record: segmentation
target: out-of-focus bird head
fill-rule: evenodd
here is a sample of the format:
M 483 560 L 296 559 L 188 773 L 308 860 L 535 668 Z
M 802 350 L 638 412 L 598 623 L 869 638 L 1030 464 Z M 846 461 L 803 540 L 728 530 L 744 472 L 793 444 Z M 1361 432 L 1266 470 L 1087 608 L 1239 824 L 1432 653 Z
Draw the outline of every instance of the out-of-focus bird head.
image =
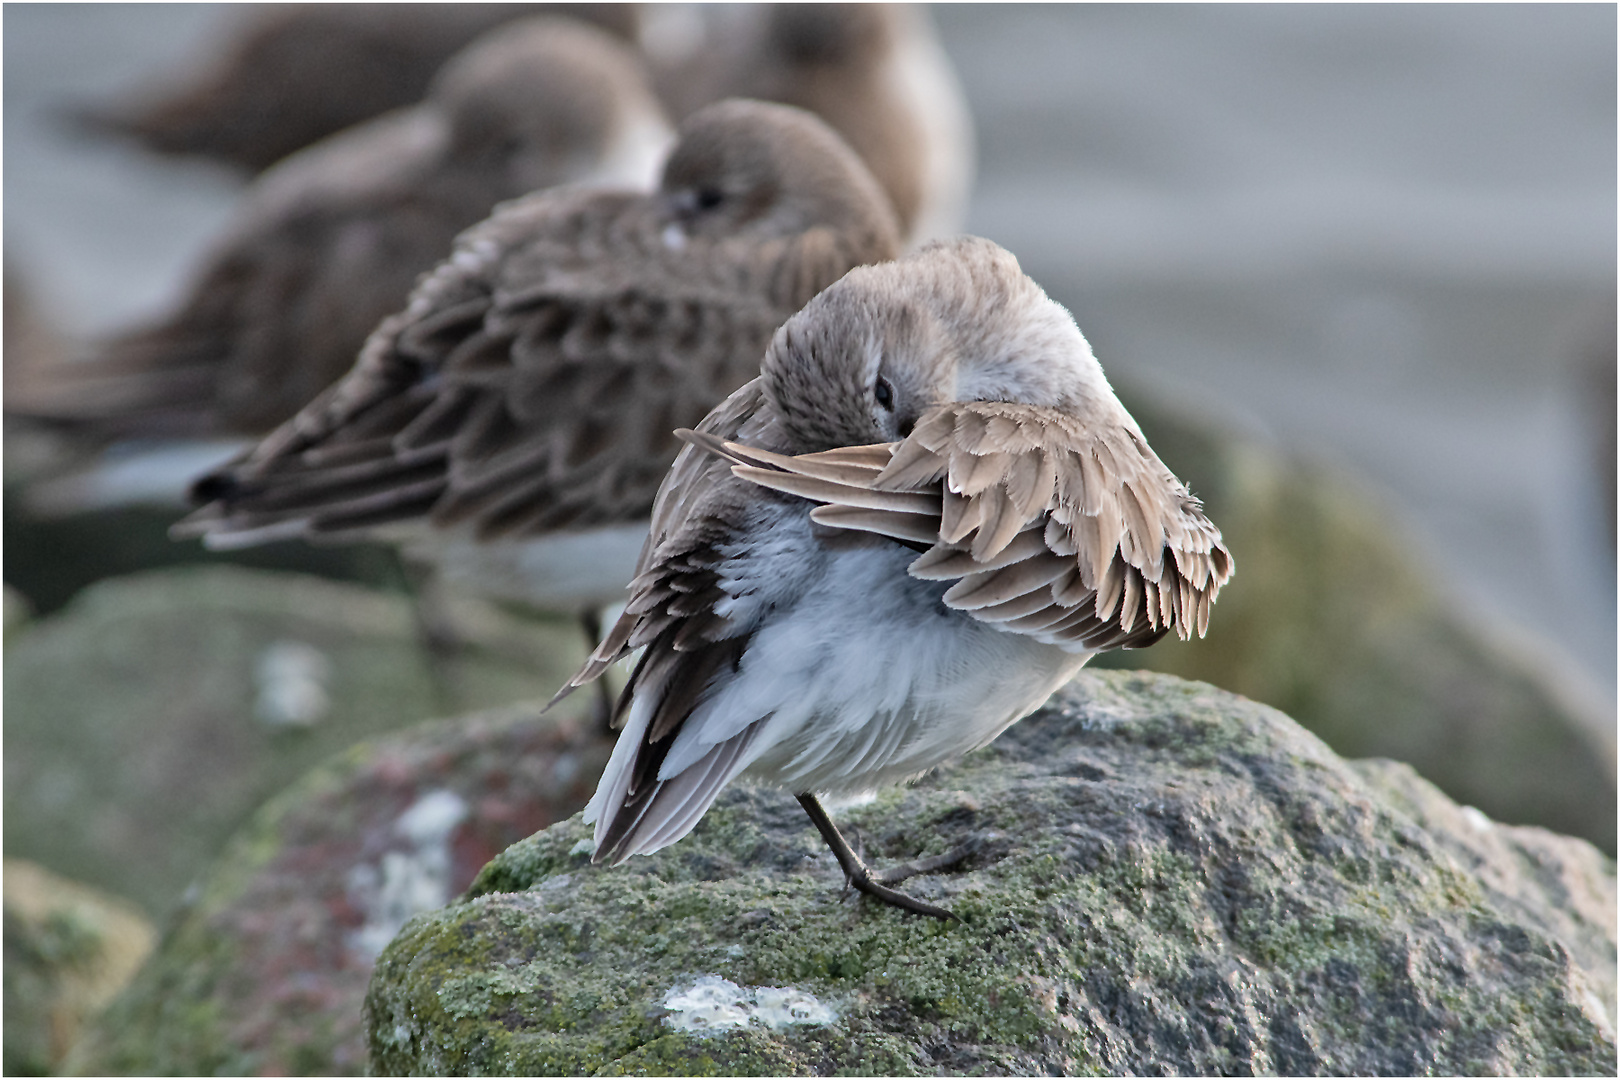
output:
M 794 3 L 771 6 L 768 11 L 765 55 L 777 66 L 801 67 L 847 65 L 872 62 L 892 48 L 897 29 L 896 10 L 889 4 L 848 4 Z
M 988 240 L 966 237 L 931 244 L 898 261 L 856 268 L 821 293 L 777 331 L 762 365 L 763 387 L 797 453 L 896 440 L 907 436 L 921 415 L 937 404 L 971 400 L 1006 401 L 1045 406 L 1079 417 L 1128 422 L 1090 348 L 1070 314 L 1021 271 L 1015 256 Z
M 647 159 L 641 171 L 649 184 L 669 145 L 668 129 L 643 67 L 631 49 L 609 34 L 566 17 L 538 16 L 508 23 L 482 36 L 453 57 L 436 76 L 430 98 L 449 118 L 453 157 L 466 168 L 501 170 L 523 188 L 539 189 L 588 172 L 588 166 L 637 153 Z
M 792 107 L 735 98 L 711 105 L 693 114 L 680 126 L 678 142 L 665 167 L 662 188 L 675 224 L 688 236 L 790 236 L 821 225 L 846 233 L 881 251 L 898 251 L 898 226 L 892 205 L 860 159 L 834 131 L 811 113 Z

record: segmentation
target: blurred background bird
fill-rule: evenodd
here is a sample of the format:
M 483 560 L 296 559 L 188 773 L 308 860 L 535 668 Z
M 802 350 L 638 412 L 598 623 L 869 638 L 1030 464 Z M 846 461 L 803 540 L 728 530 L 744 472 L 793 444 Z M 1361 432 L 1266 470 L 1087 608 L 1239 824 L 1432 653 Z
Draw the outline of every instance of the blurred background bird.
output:
M 824 118 L 861 155 L 893 201 L 909 246 L 963 230 L 975 166 L 973 123 L 957 77 L 927 10 L 915 5 L 876 4 L 649 4 L 639 34 L 664 103 L 677 118 L 721 97 L 742 96 L 804 107 Z
M 455 254 L 421 282 L 404 310 L 381 323 L 351 373 L 239 460 L 198 480 L 195 497 L 207 504 L 176 529 L 222 549 L 284 538 L 398 540 L 481 593 L 584 616 L 594 646 L 596 609 L 622 598 L 644 538 L 655 493 L 679 446 L 673 430 L 693 423 L 756 373 L 765 348 L 777 326 L 846 271 L 899 253 L 893 208 L 858 157 L 820 119 L 793 107 L 739 100 L 708 105 L 684 121 L 656 192 L 645 194 L 580 186 L 536 193 L 504 206 L 457 241 Z
M 336 3 L 245 5 L 233 12 L 225 39 L 190 64 L 134 90 L 133 101 L 83 105 L 75 114 L 90 129 L 125 136 L 154 152 L 208 158 L 256 174 L 307 145 L 387 111 L 412 105 L 427 95 L 434 76 L 451 56 L 478 36 L 503 23 L 535 14 L 556 13 L 589 22 L 631 44 L 639 26 L 639 8 L 632 4 L 499 4 L 495 3 L 382 5 Z
M 907 238 L 913 243 L 962 230 L 974 168 L 973 123 L 957 78 L 925 8 L 890 4 L 427 4 L 403 5 L 310 4 L 247 9 L 235 17 L 229 38 L 187 76 L 171 77 L 167 91 L 146 90 L 133 105 L 89 107 L 79 111 L 91 129 L 123 134 L 160 153 L 200 156 L 256 172 L 311 142 L 382 112 L 414 103 L 425 94 L 434 72 L 457 49 L 494 25 L 541 10 L 564 12 L 639 45 L 653 72 L 659 94 L 676 121 L 704 105 L 729 97 L 747 97 L 795 105 L 819 114 L 860 153 L 894 202 Z
M 455 236 L 507 198 L 569 182 L 650 186 L 672 137 L 633 51 L 600 30 L 560 16 L 538 16 L 503 25 L 458 53 L 435 78 L 423 103 L 373 119 L 300 150 L 262 175 L 249 189 L 177 311 L 156 324 L 116 336 L 79 362 L 8 373 L 6 411 L 103 440 L 158 440 L 151 449 L 74 472 L 30 493 L 36 505 L 61 507 L 107 500 L 178 495 L 189 475 L 220 456 L 219 442 L 261 434 L 285 419 L 348 369 L 373 326 L 404 303 L 414 280 L 447 253 Z

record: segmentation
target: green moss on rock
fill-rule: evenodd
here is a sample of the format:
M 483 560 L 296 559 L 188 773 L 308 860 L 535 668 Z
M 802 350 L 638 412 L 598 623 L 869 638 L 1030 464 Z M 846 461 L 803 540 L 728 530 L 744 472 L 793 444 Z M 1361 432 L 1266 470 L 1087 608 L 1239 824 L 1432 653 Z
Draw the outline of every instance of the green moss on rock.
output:
M 35 620 L 6 649 L 5 851 L 133 899 L 154 917 L 163 915 L 257 807 L 320 761 L 364 739 L 435 716 L 549 696 L 583 656 L 577 626 L 515 619 L 478 604 L 455 609 L 463 647 L 440 661 L 423 650 L 408 602 L 400 596 L 305 576 L 228 568 L 193 568 L 151 572 L 96 584 L 56 615 Z M 302 663 L 322 676 L 322 704 L 304 723 L 267 721 L 270 674 Z
M 838 868 L 794 800 L 779 791 L 734 784 L 686 840 L 612 870 L 588 864 L 588 829 L 576 817 L 513 846 L 486 868 L 460 903 L 413 920 L 378 961 L 366 1007 L 373 1071 L 426 1074 L 695 1074 L 1613 1072 L 1614 923 L 1576 948 L 1557 935 L 1558 917 L 1526 918 L 1534 889 L 1519 892 L 1519 906 L 1462 860 L 1435 813 L 1414 817 L 1381 776 L 1371 779 L 1276 711 L 1203 685 L 1135 672 L 1089 674 L 982 753 L 839 816 L 878 863 L 940 851 L 975 833 L 984 843 L 959 871 L 916 879 L 907 888 L 956 911 L 960 923 L 937 923 L 845 894 Z M 832 1009 L 834 1022 L 694 1033 L 675 1023 L 670 993 L 706 974 L 746 988 L 792 987 Z M 1561 837 L 1552 857 L 1587 911 L 1614 905 L 1614 865 L 1588 844 Z M 1528 832 L 1495 825 L 1510 849 Z
M 328 761 L 265 805 L 236 837 L 173 919 L 160 947 L 129 987 L 87 1030 L 69 1064 L 83 1073 L 121 1075 L 354 1075 L 365 1065 L 360 1011 L 375 954 L 413 910 L 437 906 L 463 889 L 494 853 L 583 806 L 611 749 L 611 743 L 575 713 L 590 704 L 584 697 L 542 717 L 535 705 L 511 707 L 423 725 L 359 745 Z
M 1534 824 L 1585 837 L 1613 855 L 1616 841 L 1614 718 L 1567 685 L 1567 676 L 1520 647 L 1503 645 L 1505 634 L 1445 591 L 1392 516 L 1352 480 L 1326 467 L 1295 461 L 1132 396 L 1129 403 L 1154 448 L 1202 500 L 1236 556 L 1238 571 L 1224 588 L 1207 639 L 1183 642 L 1170 638 L 1146 650 L 1104 654 L 1098 667 L 1145 668 L 1211 682 L 1281 709 L 1346 757 L 1386 757 L 1409 762 L 1451 796 L 1508 823 Z
M 6 858 L 4 868 L 4 1073 L 9 1076 L 57 1074 L 87 1019 L 124 987 L 153 947 L 155 931 L 148 921 L 126 904 L 95 889 L 62 878 L 24 860 Z

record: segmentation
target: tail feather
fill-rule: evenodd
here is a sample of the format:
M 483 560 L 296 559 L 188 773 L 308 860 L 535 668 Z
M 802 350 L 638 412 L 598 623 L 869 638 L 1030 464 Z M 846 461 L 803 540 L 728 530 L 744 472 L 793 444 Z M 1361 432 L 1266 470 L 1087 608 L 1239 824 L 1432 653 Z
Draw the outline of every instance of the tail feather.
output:
M 627 722 L 586 814 L 595 824 L 596 861 L 617 865 L 633 854 L 650 854 L 690 832 L 726 784 L 754 760 L 750 750 L 761 724 L 755 723 L 716 745 L 690 766 L 667 778 L 660 775 L 668 754 L 688 718 L 712 689 L 716 678 L 734 666 L 748 643 L 745 636 L 710 643 L 687 652 L 650 647 L 626 684 L 620 703 L 631 702 Z

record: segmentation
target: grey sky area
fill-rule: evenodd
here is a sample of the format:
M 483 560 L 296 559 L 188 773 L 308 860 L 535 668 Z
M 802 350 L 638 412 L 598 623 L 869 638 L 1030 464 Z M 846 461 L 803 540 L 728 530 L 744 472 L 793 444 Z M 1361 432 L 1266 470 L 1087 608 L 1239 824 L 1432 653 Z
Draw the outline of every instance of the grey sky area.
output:
M 1584 341 L 1613 332 L 1616 250 L 1616 8 L 1598 5 L 944 6 L 934 12 L 978 122 L 979 180 L 968 229 L 1002 243 L 1075 315 L 1116 383 L 1147 388 L 1287 448 L 1346 466 L 1400 512 L 1416 548 L 1457 591 L 1459 602 L 1569 669 L 1611 702 L 1615 694 L 1615 570 L 1574 362 Z M 240 184 L 220 169 L 159 159 L 71 135 L 54 112 L 71 103 L 112 100 L 177 70 L 234 16 L 217 5 L 5 5 L 5 256 L 65 331 L 87 336 L 158 310 L 226 216 Z

